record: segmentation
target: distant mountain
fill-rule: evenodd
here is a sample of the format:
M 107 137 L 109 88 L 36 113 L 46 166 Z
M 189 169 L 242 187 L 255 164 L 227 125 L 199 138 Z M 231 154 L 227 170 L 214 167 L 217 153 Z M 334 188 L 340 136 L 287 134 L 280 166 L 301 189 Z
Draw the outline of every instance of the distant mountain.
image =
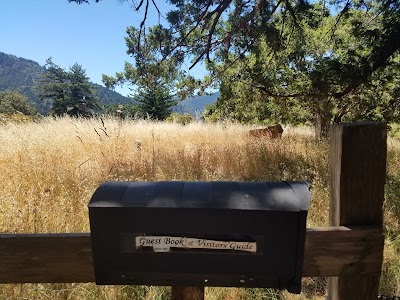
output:
M 41 77 L 46 71 L 45 67 L 40 65 L 36 62 L 31 60 L 0 52 L 0 91 L 9 90 L 15 90 L 26 96 L 29 100 L 37 109 L 42 114 L 48 114 L 52 103 L 43 101 L 35 94 L 34 89 L 35 81 Z M 173 111 L 181 114 L 188 113 L 195 117 L 197 115 L 201 114 L 205 106 L 215 102 L 219 95 L 219 92 L 209 96 L 200 96 L 188 98 L 178 103 L 178 105 L 173 108 Z M 123 104 L 132 103 L 131 99 L 100 85 L 93 83 L 97 90 L 101 105 L 108 104 Z
M 46 71 L 44 67 L 39 65 L 37 62 L 27 59 L 21 58 L 1 52 L 0 53 L 0 91 L 9 90 L 15 90 L 26 96 L 29 100 L 37 109 L 42 114 L 47 114 L 51 106 L 51 103 L 42 101 L 34 92 L 34 87 L 35 81 L 43 75 Z M 125 97 L 118 93 L 107 88 L 97 84 L 93 84 L 97 89 L 100 100 L 100 104 L 123 104 L 132 102 L 131 98 Z
M 116 92 L 98 84 L 93 83 L 93 85 L 97 88 L 98 94 L 99 99 L 100 97 L 100 104 L 124 104 L 131 103 L 133 100 L 131 98 L 123 96 L 117 92 Z
M 45 72 L 45 68 L 39 65 L 38 63 L 28 59 L 20 58 L 0 52 L 0 91 L 9 90 L 16 90 L 27 97 L 33 105 L 34 103 L 39 112 L 45 111 L 47 104 L 42 102 L 39 97 L 34 94 L 32 87 L 34 82 L 39 76 Z
M 219 97 L 220 92 L 217 92 L 211 95 L 206 95 L 194 97 L 191 97 L 179 102 L 177 106 L 173 107 L 173 111 L 181 114 L 188 113 L 195 117 L 201 114 L 203 111 L 206 105 L 212 104 L 212 103 L 216 102 L 218 97 Z

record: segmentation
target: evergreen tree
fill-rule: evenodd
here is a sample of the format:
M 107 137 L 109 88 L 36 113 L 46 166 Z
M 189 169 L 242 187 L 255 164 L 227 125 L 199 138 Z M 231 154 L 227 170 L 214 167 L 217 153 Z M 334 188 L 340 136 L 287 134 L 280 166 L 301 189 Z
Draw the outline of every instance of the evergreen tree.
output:
M 134 99 L 135 101 L 139 102 L 138 107 L 140 112 L 143 117 L 148 117 L 152 119 L 160 120 L 164 120 L 170 115 L 172 111 L 172 107 L 176 105 L 178 101 L 172 99 L 172 95 L 170 94 L 170 90 L 167 85 L 162 83 L 159 80 L 154 82 L 148 86 L 143 86 L 138 89 L 138 93 Z
M 319 1 L 309 5 L 294 19 L 287 18 L 285 10 L 276 12 L 269 22 L 270 29 L 260 32 L 252 37 L 252 46 L 237 59 L 234 53 L 221 53 L 213 64 L 213 73 L 219 80 L 221 93 L 217 103 L 208 109 L 207 114 L 211 120 L 226 117 L 244 122 L 255 122 L 262 120 L 295 124 L 307 121 L 314 124 L 317 138 L 327 135 L 330 123 L 335 122 L 366 120 L 379 120 L 396 123 L 399 119 L 398 96 L 396 85 L 400 59 L 398 40 L 389 47 L 383 46 L 387 41 L 400 27 L 400 10 L 386 9 L 380 2 L 371 2 L 361 7 L 349 6 L 344 14 L 331 15 L 329 10 Z M 274 31 L 277 35 L 277 40 L 270 37 Z
M 65 114 L 72 116 L 89 116 L 94 109 L 98 108 L 98 99 L 96 95 L 96 90 L 90 83 L 85 71 L 82 66 L 76 63 L 67 71 L 53 63 L 50 57 L 46 62 L 47 71 L 38 81 L 36 88 L 40 97 L 44 100 L 52 100 L 52 114 L 59 116 Z
M 89 116 L 94 109 L 99 108 L 97 95 L 96 89 L 90 84 L 89 79 L 86 75 L 86 70 L 80 65 L 76 63 L 70 68 L 69 76 L 70 80 L 70 99 L 72 100 L 69 107 L 74 107 L 70 111 L 70 115 L 80 116 Z
M 127 28 L 127 36 L 125 39 L 128 50 L 127 53 L 134 58 L 134 64 L 127 62 L 125 64 L 124 70 L 115 74 L 115 76 L 110 76 L 103 74 L 102 80 L 106 87 L 113 88 L 119 84 L 126 83 L 131 85 L 143 87 L 144 89 L 149 90 L 153 88 L 155 83 L 169 85 L 171 91 L 182 100 L 194 94 L 195 90 L 199 87 L 200 81 L 187 73 L 182 67 L 185 58 L 183 54 L 166 59 L 162 58 L 168 54 L 169 48 L 164 49 L 160 42 L 173 39 L 172 33 L 161 25 L 157 25 L 148 29 L 148 33 L 145 36 L 140 34 L 140 30 L 132 26 Z
M 221 113 L 251 119 L 250 103 L 256 109 L 264 104 L 264 108 L 259 117 L 283 120 L 297 118 L 296 114 L 289 116 L 284 112 L 303 110 L 299 119 L 312 118 L 318 135 L 326 134 L 330 123 L 368 118 L 381 119 L 389 122 L 400 113 L 391 114 L 389 109 L 380 110 L 378 106 L 387 103 L 388 108 L 398 100 L 390 95 L 397 95 L 396 87 L 388 82 L 396 72 L 400 46 L 400 6 L 398 0 L 370 1 L 349 0 L 317 1 L 261 0 L 206 0 L 202 1 L 180 0 L 168 0 L 175 7 L 165 15 L 168 22 L 151 28 L 145 27 L 151 4 L 161 14 L 156 1 L 146 0 L 137 2 L 132 0 L 136 11 L 145 7 L 140 27 L 129 30 L 127 41 L 129 52 L 136 60 L 136 67 L 126 66 L 124 73 L 118 73 L 115 78 L 105 77 L 105 82 L 113 83 L 134 78 L 138 80 L 150 74 L 161 74 L 164 70 L 170 79 L 170 74 L 180 74 L 176 70 L 186 61 L 191 60 L 190 68 L 204 60 L 211 76 L 205 79 L 203 85 L 215 83 L 221 87 L 221 102 L 229 102 L 217 108 Z M 175 86 L 191 91 L 197 85 L 196 81 L 186 80 L 187 84 Z M 89 0 L 68 0 L 72 2 L 92 2 Z M 228 71 L 232 66 L 237 72 Z M 382 101 L 377 91 L 384 96 Z M 230 108 L 239 108 L 234 113 Z M 228 73 L 233 75 L 230 79 Z
M 50 111 L 53 101 L 50 100 L 44 101 L 39 97 L 35 86 L 41 76 L 47 72 L 46 68 L 41 66 L 36 62 L 0 52 L 0 91 L 10 90 L 13 91 L 17 91 L 28 98 L 28 100 L 37 109 L 40 114 L 47 115 Z M 119 104 L 130 103 L 131 99 L 123 96 L 101 85 L 91 83 L 96 90 L 98 95 L 100 104 L 104 105 L 109 104 Z

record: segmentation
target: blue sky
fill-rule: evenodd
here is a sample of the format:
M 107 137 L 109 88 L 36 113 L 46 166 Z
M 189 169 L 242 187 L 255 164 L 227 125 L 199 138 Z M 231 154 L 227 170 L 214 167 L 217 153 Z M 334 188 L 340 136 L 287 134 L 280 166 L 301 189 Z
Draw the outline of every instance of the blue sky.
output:
M 66 69 L 76 62 L 84 67 L 91 81 L 100 84 L 102 74 L 113 75 L 117 72 L 122 71 L 125 61 L 134 62 L 126 53 L 127 48 L 125 42 L 126 30 L 127 26 L 139 26 L 143 14 L 135 12 L 130 1 L 123 3 L 117 0 L 104 0 L 99 3 L 84 4 L 80 5 L 63 0 L 0 0 L 0 51 L 36 61 L 41 65 L 45 64 L 47 58 L 52 57 L 54 63 Z M 200 66 L 189 72 L 196 77 L 201 78 L 206 71 Z M 157 14 L 152 9 L 148 19 L 148 25 L 155 24 L 158 20 Z M 157 1 L 163 5 L 159 8 L 165 12 L 169 10 L 167 5 Z M 123 94 L 129 93 L 129 88 L 116 89 Z

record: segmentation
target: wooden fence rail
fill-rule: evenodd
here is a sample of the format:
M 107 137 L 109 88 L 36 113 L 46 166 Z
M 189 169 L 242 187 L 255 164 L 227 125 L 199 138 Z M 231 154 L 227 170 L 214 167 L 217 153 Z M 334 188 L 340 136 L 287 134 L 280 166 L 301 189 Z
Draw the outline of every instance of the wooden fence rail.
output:
M 0 234 L 0 283 L 44 283 L 95 282 L 90 236 L 89 232 L 72 234 Z M 363 274 L 379 274 L 382 262 L 380 254 L 383 250 L 383 237 L 378 228 L 372 228 L 322 227 L 308 229 L 306 236 L 303 276 L 335 276 L 354 273 Z

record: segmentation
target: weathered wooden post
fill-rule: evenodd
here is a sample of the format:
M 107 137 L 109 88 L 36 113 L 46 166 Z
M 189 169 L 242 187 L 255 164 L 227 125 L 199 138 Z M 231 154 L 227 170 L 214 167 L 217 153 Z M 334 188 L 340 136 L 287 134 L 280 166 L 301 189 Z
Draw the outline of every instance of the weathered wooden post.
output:
M 382 233 L 384 189 L 386 175 L 387 133 L 385 124 L 373 122 L 365 123 L 336 124 L 331 127 L 330 168 L 330 226 L 362 226 L 378 228 Z M 329 278 L 329 300 L 345 299 L 347 300 L 372 299 L 376 300 L 378 295 L 380 273 L 365 276 L 362 269 L 356 270 L 350 274 Z M 373 254 L 382 265 L 383 251 Z

